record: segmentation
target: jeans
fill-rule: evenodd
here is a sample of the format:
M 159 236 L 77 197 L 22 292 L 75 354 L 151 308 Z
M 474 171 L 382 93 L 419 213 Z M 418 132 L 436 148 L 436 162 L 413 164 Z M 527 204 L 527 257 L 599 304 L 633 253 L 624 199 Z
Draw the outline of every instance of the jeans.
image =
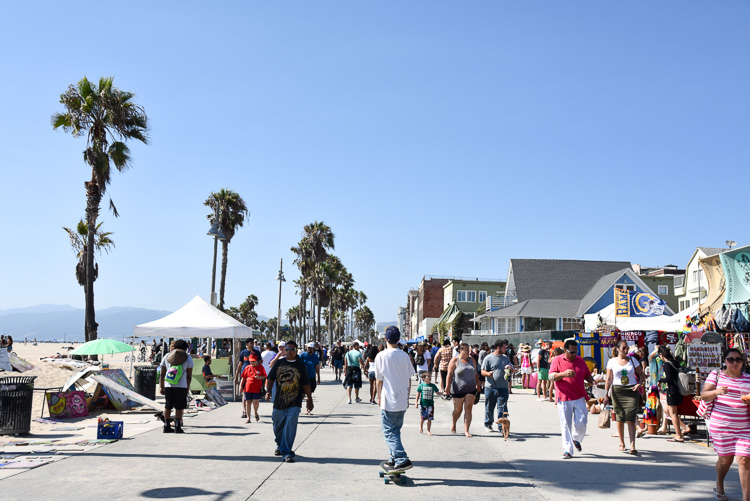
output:
M 493 415 L 493 411 L 497 405 L 497 417 L 501 418 L 504 412 L 508 412 L 508 400 L 509 392 L 508 388 L 502 388 L 498 389 L 485 386 L 485 417 L 484 421 L 485 427 L 490 427 L 491 429 L 494 420 Z
M 381 410 L 381 418 L 382 432 L 389 450 L 390 456 L 390 460 L 395 463 L 396 467 L 400 466 L 409 459 L 403 447 L 401 440 L 401 431 L 406 411 L 396 411 L 392 412 Z
M 294 406 L 283 410 L 274 409 L 272 413 L 273 429 L 277 446 L 280 451 L 283 458 L 292 457 L 295 455 L 292 449 L 296 435 L 298 420 L 301 408 Z

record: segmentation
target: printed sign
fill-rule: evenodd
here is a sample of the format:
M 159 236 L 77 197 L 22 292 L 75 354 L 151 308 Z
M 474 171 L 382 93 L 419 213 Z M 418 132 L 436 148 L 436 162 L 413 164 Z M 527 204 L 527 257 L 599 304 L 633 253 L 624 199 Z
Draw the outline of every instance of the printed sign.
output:
M 50 416 L 54 418 L 65 418 L 84 417 L 89 415 L 85 395 L 83 391 L 68 391 L 62 392 L 47 393 L 46 395 Z
M 658 344 L 676 344 L 678 341 L 678 336 L 676 333 L 666 332 L 660 332 L 658 338 Z
M 653 294 L 642 292 L 622 290 L 616 288 L 614 291 L 614 300 L 616 315 L 618 317 L 650 317 L 663 315 L 666 304 L 666 302 Z
M 690 344 L 687 346 L 688 350 L 688 363 L 691 367 L 701 369 L 701 372 L 705 372 L 713 370 L 721 370 L 721 344 Z

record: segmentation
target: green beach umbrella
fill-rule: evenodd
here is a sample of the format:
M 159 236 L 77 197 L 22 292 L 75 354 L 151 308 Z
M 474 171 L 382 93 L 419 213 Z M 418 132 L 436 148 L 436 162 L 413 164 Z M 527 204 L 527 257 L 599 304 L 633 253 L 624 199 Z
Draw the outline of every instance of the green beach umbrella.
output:
M 132 346 L 123 342 L 115 340 L 102 338 L 87 342 L 69 353 L 71 354 L 78 355 L 99 355 L 129 352 L 133 350 Z

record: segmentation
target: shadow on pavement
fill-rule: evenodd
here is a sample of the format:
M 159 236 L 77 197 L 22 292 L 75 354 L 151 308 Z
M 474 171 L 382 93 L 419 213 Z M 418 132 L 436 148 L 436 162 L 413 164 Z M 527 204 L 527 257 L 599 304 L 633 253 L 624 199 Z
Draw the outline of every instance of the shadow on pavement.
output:
M 212 496 L 217 501 L 225 498 L 234 493 L 234 491 L 228 491 L 221 493 L 211 492 L 196 488 L 185 487 L 181 487 L 176 487 L 160 488 L 144 491 L 140 494 L 142 497 L 154 499 L 168 499 L 189 497 L 202 496 Z

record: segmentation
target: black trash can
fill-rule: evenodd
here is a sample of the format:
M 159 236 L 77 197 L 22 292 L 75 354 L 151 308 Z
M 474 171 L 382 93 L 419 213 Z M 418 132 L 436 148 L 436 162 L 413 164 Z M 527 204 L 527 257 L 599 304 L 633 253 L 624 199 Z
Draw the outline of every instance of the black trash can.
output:
M 135 371 L 134 386 L 136 393 L 152 400 L 155 400 L 156 396 L 156 381 L 157 367 L 150 365 L 139 365 L 134 367 Z
M 26 435 L 30 432 L 34 382 L 37 376 L 16 376 L 0 378 L 0 435 Z

